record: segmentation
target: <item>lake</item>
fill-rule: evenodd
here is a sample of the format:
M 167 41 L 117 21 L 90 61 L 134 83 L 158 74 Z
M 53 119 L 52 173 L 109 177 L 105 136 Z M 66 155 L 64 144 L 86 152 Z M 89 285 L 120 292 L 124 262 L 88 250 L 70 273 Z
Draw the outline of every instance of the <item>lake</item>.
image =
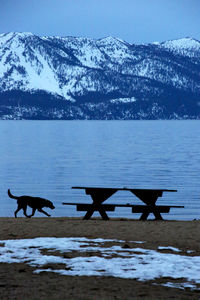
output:
M 84 190 L 72 190 L 71 186 L 151 188 L 178 189 L 178 193 L 163 193 L 163 197 L 158 199 L 157 204 L 164 205 L 184 205 L 186 209 L 171 209 L 169 214 L 163 215 L 165 219 L 182 220 L 200 219 L 200 121 L 193 120 L 181 121 L 174 121 L 169 121 L 0 121 L 0 191 L 1 203 L 0 216 L 12 216 L 16 206 L 16 200 L 10 199 L 7 194 L 8 187 L 14 195 L 28 195 L 44 197 L 52 201 L 57 208 L 53 211 L 45 210 L 54 216 L 83 216 L 84 213 L 76 212 L 76 206 L 63 206 L 61 202 L 90 202 L 90 196 L 84 194 Z M 129 192 L 118 192 L 110 198 L 108 203 L 142 203 Z M 107 214 L 112 217 L 138 218 L 138 215 L 132 214 L 130 208 L 117 208 L 115 212 Z M 36 216 L 45 216 L 36 212 Z M 17 216 L 24 216 L 20 211 Z

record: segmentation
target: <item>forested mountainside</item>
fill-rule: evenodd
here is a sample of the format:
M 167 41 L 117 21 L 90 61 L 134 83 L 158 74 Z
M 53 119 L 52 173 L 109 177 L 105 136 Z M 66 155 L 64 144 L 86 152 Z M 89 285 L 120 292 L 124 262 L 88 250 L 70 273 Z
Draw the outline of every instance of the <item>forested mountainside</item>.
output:
M 138 45 L 128 43 L 122 40 L 111 37 L 100 39 L 95 39 L 71 37 L 42 37 L 27 33 L 14 33 L 0 34 L 0 119 L 200 119 L 200 41 L 190 38 L 186 38 L 158 43 Z

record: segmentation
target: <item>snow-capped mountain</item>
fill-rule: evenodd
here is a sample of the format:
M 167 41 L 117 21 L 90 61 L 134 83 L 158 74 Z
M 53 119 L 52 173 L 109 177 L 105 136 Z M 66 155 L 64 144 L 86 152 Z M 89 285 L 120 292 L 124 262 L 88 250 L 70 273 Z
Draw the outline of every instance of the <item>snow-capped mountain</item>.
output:
M 11 118 L 40 119 L 143 119 L 174 118 L 200 118 L 200 41 L 190 38 L 186 38 L 158 43 L 139 45 L 130 44 L 122 40 L 111 37 L 95 40 L 97 39 L 69 37 L 41 37 L 28 33 L 9 33 L 0 35 L 0 118 L 7 119 Z

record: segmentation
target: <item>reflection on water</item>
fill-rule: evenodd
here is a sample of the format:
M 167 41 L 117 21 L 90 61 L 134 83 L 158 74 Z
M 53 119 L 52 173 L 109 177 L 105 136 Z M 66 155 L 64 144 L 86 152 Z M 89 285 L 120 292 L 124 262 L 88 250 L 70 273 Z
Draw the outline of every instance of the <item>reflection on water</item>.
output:
M 129 187 L 138 188 L 156 188 L 177 189 L 179 193 L 164 193 L 163 197 L 158 200 L 157 204 L 185 205 L 185 209 L 172 209 L 169 215 L 165 215 L 165 219 L 176 219 L 191 220 L 195 218 L 200 218 L 200 148 L 199 121 L 0 121 L 0 138 L 1 142 L 0 153 L 0 185 L 1 205 L 0 216 L 12 216 L 16 206 L 15 200 L 11 199 L 6 195 L 8 187 L 16 195 L 24 194 L 43 197 L 53 201 L 56 207 L 52 214 L 54 216 L 79 216 L 84 214 L 76 211 L 74 206 L 63 206 L 61 202 L 80 201 L 90 202 L 89 196 L 85 195 L 83 190 L 72 190 L 71 186 Z M 121 203 L 140 203 L 130 192 L 119 192 L 107 201 Z M 132 218 L 137 216 L 131 214 L 131 209 L 118 208 L 114 213 L 108 213 L 112 217 L 128 217 Z M 36 216 L 42 216 L 38 212 Z

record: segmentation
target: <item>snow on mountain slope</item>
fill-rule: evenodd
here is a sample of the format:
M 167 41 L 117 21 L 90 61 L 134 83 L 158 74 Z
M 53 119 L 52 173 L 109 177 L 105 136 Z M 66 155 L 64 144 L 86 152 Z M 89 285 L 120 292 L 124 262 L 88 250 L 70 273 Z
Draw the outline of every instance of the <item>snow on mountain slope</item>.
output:
M 72 100 L 68 93 L 70 89 L 74 84 L 74 79 L 76 74 L 82 75 L 82 72 L 78 66 L 69 65 L 68 61 L 69 55 L 60 49 L 55 49 L 50 47 L 47 42 L 44 41 L 38 37 L 28 34 L 19 34 L 13 33 L 3 37 L 3 41 L 1 41 L 0 56 L 0 76 L 1 80 L 0 87 L 1 91 L 16 89 L 27 90 L 25 91 L 43 90 L 63 97 Z M 67 80 L 68 86 L 62 82 L 63 76 Z M 63 61 L 61 65 L 56 62 L 62 59 Z
M 67 49 L 80 64 L 86 67 L 93 68 L 97 68 L 101 69 L 101 64 L 105 59 L 104 55 L 96 45 L 96 44 L 95 40 L 87 38 L 82 38 L 68 37 L 64 38 L 54 37 L 46 37 L 47 40 L 52 42 L 65 49 Z
M 103 103 L 107 101 L 113 105 L 124 104 L 141 105 L 142 101 L 166 101 L 170 95 L 176 99 L 176 93 L 180 99 L 184 98 L 191 99 L 200 97 L 200 42 L 191 38 L 187 38 L 159 43 L 143 45 L 132 45 L 122 40 L 111 37 L 99 39 L 68 37 L 41 37 L 28 33 L 13 33 L 0 34 L 0 94 L 11 91 L 27 92 L 31 94 L 43 91 L 52 96 L 51 98 L 67 100 L 71 103 Z
M 200 57 L 200 42 L 197 40 L 190 38 L 181 38 L 183 39 L 172 40 L 161 43 L 161 46 L 168 50 L 178 54 L 190 57 L 194 57 L 198 56 L 199 59 Z
M 105 53 L 105 55 L 109 56 L 110 60 L 115 63 L 118 62 L 118 64 L 122 64 L 124 61 L 129 59 L 132 60 L 134 59 L 134 56 L 132 51 L 129 46 L 131 45 L 121 40 L 111 37 L 107 37 L 97 41 L 97 45 L 101 50 L 101 51 Z
M 38 47 L 34 47 L 32 42 L 36 42 L 35 39 L 37 39 L 33 35 L 25 34 L 22 37 L 22 34 L 9 34 L 9 39 L 4 36 L 5 44 L 1 43 L 0 54 L 1 59 L 0 63 L 1 89 L 6 90 L 10 90 L 17 87 L 23 90 L 31 90 L 38 89 L 45 90 L 51 93 L 59 93 L 59 86 L 52 68 L 51 62 L 48 57 L 45 57 L 42 52 L 42 44 Z
M 108 38 L 100 40 L 95 40 L 83 38 L 75 38 L 71 37 L 67 38 L 53 38 L 49 37 L 40 38 L 30 33 L 9 33 L 0 35 L 0 77 L 1 81 L 0 86 L 1 91 L 16 89 L 27 90 L 25 91 L 43 90 L 61 96 L 66 99 L 73 101 L 72 94 L 75 90 L 77 94 L 81 89 L 85 88 L 92 92 L 100 85 L 97 78 L 97 85 L 89 72 L 88 68 L 101 69 L 108 68 L 110 61 L 117 61 L 121 63 L 124 59 L 131 58 L 129 51 L 126 44 L 116 39 Z M 111 62 L 110 67 L 113 67 Z
M 19 88 L 26 91 L 43 90 L 61 96 L 66 99 L 74 101 L 71 95 L 74 91 L 79 92 L 80 89 L 85 88 L 91 91 L 95 91 L 95 82 L 91 77 L 88 68 L 92 68 L 102 70 L 109 65 L 110 61 L 117 61 L 121 63 L 126 57 L 131 58 L 131 53 L 127 54 L 129 50 L 125 44 L 115 39 L 111 39 L 95 40 L 83 38 L 55 38 L 47 37 L 41 38 L 29 33 L 9 33 L 0 35 L 0 90 L 3 91 Z M 111 62 L 110 67 L 113 67 Z
M 145 77 L 164 83 L 169 84 L 177 88 L 186 89 L 184 88 L 192 85 L 192 81 L 190 77 L 185 74 L 182 73 L 182 69 L 178 66 L 175 73 L 174 66 L 172 66 L 163 60 L 162 62 L 146 58 L 140 62 L 135 65 L 134 70 L 135 70 L 134 74 L 138 76 Z

